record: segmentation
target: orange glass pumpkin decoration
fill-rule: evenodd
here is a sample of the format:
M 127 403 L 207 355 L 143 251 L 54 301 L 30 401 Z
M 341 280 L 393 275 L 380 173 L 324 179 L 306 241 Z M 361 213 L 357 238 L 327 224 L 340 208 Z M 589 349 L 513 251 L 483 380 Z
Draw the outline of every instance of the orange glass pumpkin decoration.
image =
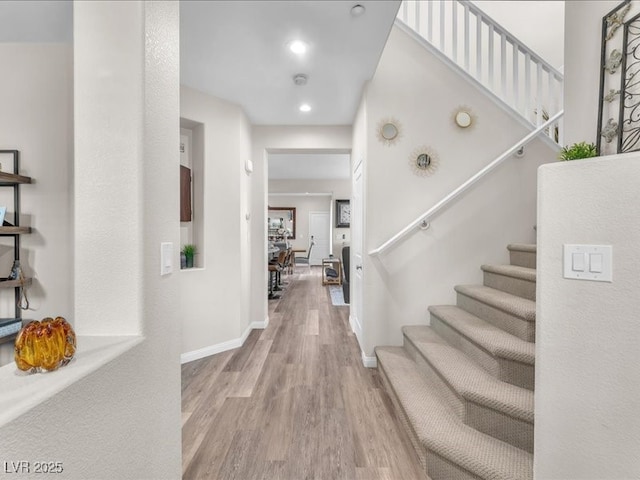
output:
M 48 317 L 40 321 L 32 321 L 20 330 L 15 341 L 15 363 L 20 370 L 35 372 L 41 370 L 49 371 L 54 370 L 69 363 L 76 351 L 76 335 L 70 324 L 62 316 L 54 319 Z

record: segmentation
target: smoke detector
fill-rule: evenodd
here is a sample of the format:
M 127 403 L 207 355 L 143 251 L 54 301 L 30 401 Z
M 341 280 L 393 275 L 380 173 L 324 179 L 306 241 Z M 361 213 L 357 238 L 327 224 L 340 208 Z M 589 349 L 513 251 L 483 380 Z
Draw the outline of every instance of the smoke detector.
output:
M 306 85 L 308 80 L 308 76 L 304 74 L 295 74 L 293 78 L 295 85 L 301 86 Z
M 358 17 L 364 14 L 366 10 L 364 6 L 360 4 L 355 4 L 351 9 L 351 15 L 354 17 Z

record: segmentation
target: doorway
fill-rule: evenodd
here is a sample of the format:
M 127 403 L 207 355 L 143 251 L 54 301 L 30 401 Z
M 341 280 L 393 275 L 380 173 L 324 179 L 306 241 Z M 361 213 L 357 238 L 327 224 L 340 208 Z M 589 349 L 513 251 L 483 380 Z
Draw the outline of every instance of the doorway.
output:
M 330 256 L 332 250 L 331 233 L 330 214 L 328 210 L 323 212 L 310 212 L 309 217 L 309 233 L 310 239 L 313 239 L 314 246 L 311 253 L 309 261 L 310 265 L 322 265 L 322 259 Z

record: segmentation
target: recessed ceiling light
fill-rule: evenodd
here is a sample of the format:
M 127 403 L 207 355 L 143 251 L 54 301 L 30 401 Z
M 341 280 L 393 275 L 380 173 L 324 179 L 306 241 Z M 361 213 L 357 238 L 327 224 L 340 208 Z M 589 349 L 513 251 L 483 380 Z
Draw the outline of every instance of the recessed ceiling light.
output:
M 302 104 L 301 106 L 300 104 L 299 110 L 302 112 L 307 112 L 311 111 L 311 106 L 307 104 Z
M 355 4 L 351 9 L 351 15 L 355 17 L 356 17 L 360 16 L 364 14 L 366 10 L 364 6 L 360 4 Z
M 307 49 L 307 45 L 303 42 L 299 40 L 295 40 L 295 41 L 290 42 L 288 46 L 291 51 L 296 54 L 301 55 L 305 53 Z

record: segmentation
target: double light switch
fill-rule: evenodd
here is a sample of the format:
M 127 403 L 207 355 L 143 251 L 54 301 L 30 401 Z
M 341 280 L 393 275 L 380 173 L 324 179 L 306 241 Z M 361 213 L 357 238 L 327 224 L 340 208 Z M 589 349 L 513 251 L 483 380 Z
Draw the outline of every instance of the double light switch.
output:
M 582 245 L 564 244 L 564 278 L 611 282 L 612 280 L 612 245 Z

